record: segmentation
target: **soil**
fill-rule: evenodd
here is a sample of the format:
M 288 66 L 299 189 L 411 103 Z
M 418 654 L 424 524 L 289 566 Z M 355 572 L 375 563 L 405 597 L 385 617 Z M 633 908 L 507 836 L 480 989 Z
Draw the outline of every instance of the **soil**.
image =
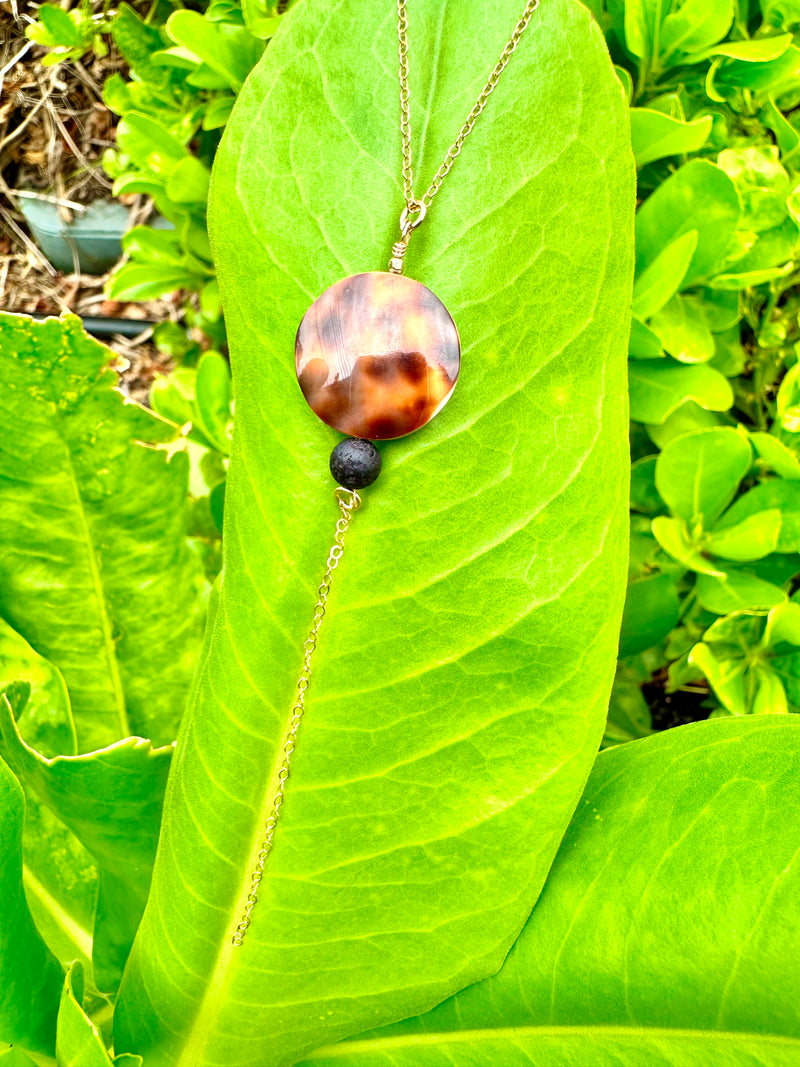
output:
M 711 709 L 708 690 L 699 686 L 691 689 L 682 689 L 669 694 L 665 688 L 666 679 L 660 679 L 657 675 L 653 681 L 642 686 L 642 693 L 650 709 L 653 729 L 660 731 L 697 721 L 708 719 Z
M 84 204 L 110 195 L 112 184 L 100 165 L 103 153 L 115 144 L 117 118 L 102 102 L 102 85 L 113 72 L 127 73 L 127 67 L 108 36 L 109 53 L 102 59 L 89 54 L 81 61 L 42 67 L 40 60 L 47 50 L 30 44 L 24 28 L 35 19 L 38 5 L 14 0 L 0 0 L 0 310 L 57 315 L 64 311 L 85 315 L 152 321 L 181 321 L 186 297 L 182 292 L 146 302 L 107 301 L 103 291 L 109 275 L 98 276 L 57 271 L 33 242 L 20 209 L 21 192 L 40 191 L 57 198 L 67 221 L 70 216 L 69 203 Z M 151 342 L 152 327 L 144 326 L 140 335 L 132 339 L 115 336 L 104 340 L 119 357 L 122 390 L 139 400 L 145 399 L 154 374 L 169 367 L 168 361 Z M 132 225 L 146 222 L 152 211 L 151 199 L 141 196 L 119 197 L 132 208 Z M 146 14 L 151 0 L 134 0 L 131 6 Z M 102 0 L 93 0 L 94 11 L 103 11 Z

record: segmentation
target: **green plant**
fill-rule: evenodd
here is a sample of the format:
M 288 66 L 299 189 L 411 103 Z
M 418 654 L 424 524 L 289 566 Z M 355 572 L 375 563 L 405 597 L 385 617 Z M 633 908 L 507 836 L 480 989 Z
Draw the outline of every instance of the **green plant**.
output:
M 315 667 L 315 723 L 307 729 L 277 863 L 284 863 L 308 831 L 304 852 L 317 865 L 342 863 L 367 878 L 349 906 L 335 887 L 298 868 L 290 880 L 314 929 L 286 929 L 305 962 L 293 964 L 299 996 L 345 995 L 333 1017 L 275 1003 L 268 983 L 259 993 L 275 1034 L 244 1054 L 252 1062 L 287 1060 L 326 1038 L 421 1008 L 498 965 L 530 909 L 581 790 L 601 731 L 621 605 L 624 544 L 624 404 L 620 376 L 631 262 L 632 182 L 624 108 L 597 33 L 577 7 L 556 18 L 550 30 L 581 55 L 592 93 L 540 51 L 519 69 L 546 68 L 552 99 L 579 88 L 579 129 L 571 152 L 561 155 L 562 129 L 530 140 L 531 161 L 549 159 L 546 178 L 515 189 L 515 201 L 458 243 L 452 222 L 439 230 L 438 276 L 430 281 L 460 314 L 477 363 L 495 361 L 497 373 L 468 378 L 448 408 L 449 431 L 433 426 L 386 465 L 385 494 L 367 507 L 351 539 L 358 570 L 345 563 Z M 242 220 L 247 207 L 223 192 L 217 231 L 240 302 L 266 309 L 269 321 L 251 337 L 247 322 L 233 316 L 238 354 L 237 433 L 228 488 L 226 559 L 203 662 L 166 806 L 164 856 L 189 848 L 191 872 L 162 865 L 154 879 L 153 907 L 180 908 L 192 944 L 173 946 L 194 955 L 199 1024 L 172 1041 L 187 1062 L 201 1063 L 218 1030 L 208 1017 L 237 1011 L 232 987 L 218 998 L 207 988 L 219 950 L 223 960 L 270 782 L 264 772 L 283 729 L 283 707 L 296 673 L 295 648 L 307 626 L 315 575 L 332 529 L 326 459 L 335 435 L 320 425 L 310 432 L 296 383 L 276 354 L 291 337 L 315 273 L 338 271 L 335 254 L 315 242 L 317 224 L 299 198 L 283 203 L 294 212 L 293 282 L 269 265 L 263 241 Z M 38 691 L 11 687 L 3 720 L 6 760 L 45 803 L 54 796 L 53 772 L 80 784 L 84 767 L 66 753 L 46 767 L 19 726 Z M 151 953 L 153 910 L 135 947 L 115 1010 L 115 1051 L 123 1054 L 152 1034 L 144 969 L 163 963 L 167 942 Z M 309 55 L 301 83 L 286 78 L 270 97 L 278 115 L 291 106 L 314 114 L 330 154 L 350 156 L 351 138 L 337 117 L 352 90 L 340 84 L 336 108 L 325 103 L 320 69 Z M 207 354 L 196 366 L 193 397 L 181 391 L 185 376 L 155 390 L 156 406 L 225 449 L 225 405 L 205 404 L 203 382 L 222 368 Z M 558 261 L 582 264 L 565 318 L 552 317 L 541 349 L 515 344 L 500 323 L 518 316 L 520 293 L 547 293 L 542 313 L 557 300 Z M 552 260 L 537 257 L 534 244 L 517 240 L 513 260 L 505 246 L 544 188 L 558 197 L 545 233 Z M 282 64 L 279 58 L 249 90 L 215 181 L 228 191 L 252 105 Z M 398 190 L 364 155 L 358 204 L 390 229 L 384 206 Z M 453 263 L 465 248 L 481 255 L 483 312 L 457 296 Z M 106 879 L 118 872 L 117 835 L 98 840 L 88 818 L 71 824 Z M 358 61 L 358 37 L 331 26 L 319 39 L 328 59 L 373 78 Z M 383 967 L 385 990 L 369 989 L 377 956 L 372 935 L 389 951 L 403 928 L 420 950 Z M 345 822 L 333 833 L 321 811 L 307 832 L 295 820 L 312 794 L 312 808 L 333 795 Z M 483 175 L 480 154 L 454 174 L 450 189 L 466 202 Z M 354 270 L 363 256 L 362 218 L 353 210 L 343 234 Z M 281 172 L 296 141 L 288 126 L 267 148 Z M 584 232 L 580 257 L 557 220 L 567 205 Z M 365 995 L 351 1003 L 335 972 L 342 957 Z M 402 568 L 380 529 L 404 524 Z M 421 908 L 453 933 L 415 935 Z M 298 55 L 307 15 L 300 12 L 283 48 Z M 502 127 L 488 126 L 483 150 L 501 161 Z M 234 986 L 260 934 L 256 926 L 229 976 Z M 549 346 L 561 346 L 571 388 L 545 357 Z M 530 568 L 512 596 L 502 589 L 508 567 Z M 466 74 L 451 66 L 445 99 L 464 90 Z M 531 100 L 514 120 L 520 130 L 543 116 Z M 109 980 L 92 956 L 95 996 L 109 993 Z M 498 47 L 486 24 L 480 67 Z M 374 743 L 352 747 L 358 726 L 377 733 Z M 174 1007 L 166 987 L 157 994 L 169 1027 Z M 80 999 L 73 971 L 65 1005 L 73 1012 Z M 510 189 L 514 170 L 496 165 L 495 179 Z M 241 161 L 253 171 L 261 165 L 261 145 Z M 563 437 L 550 421 L 551 404 L 563 411 Z M 365 11 L 353 2 L 341 16 L 360 23 Z M 480 415 L 463 434 L 453 434 L 471 409 Z M 323 205 L 331 195 L 319 173 L 315 195 Z M 581 607 L 587 589 L 599 593 L 594 611 Z M 496 327 L 485 333 L 485 310 L 497 309 Z M 272 140 L 278 124 L 265 120 L 259 136 Z M 261 1033 L 261 1023 L 251 1019 L 239 1037 Z M 99 773 L 100 751 L 82 757 Z M 538 837 L 532 858 L 528 832 L 535 821 Z M 290 239 L 272 220 L 272 241 Z M 598 128 L 604 141 L 602 163 L 595 154 Z M 546 635 L 547 655 L 529 653 Z M 447 615 L 447 626 L 431 626 L 432 614 Z M 320 135 L 305 124 L 307 149 Z M 563 532 L 563 540 L 542 536 L 550 526 Z M 190 883 L 177 893 L 172 879 L 188 877 Z M 137 750 L 118 740 L 113 754 Z M 262 301 L 280 285 L 283 299 Z M 536 432 L 518 434 L 520 418 Z M 616 254 L 606 256 L 610 228 Z
M 767 719 L 696 724 L 600 755 L 536 907 L 499 973 L 463 991 L 421 1017 L 330 1046 L 303 1059 L 298 1067 L 472 1067 L 525 1065 L 615 1067 L 764 1064 L 791 1067 L 800 1055 L 800 1015 L 792 992 L 798 971 L 794 896 L 799 884 L 794 855 L 797 841 L 783 835 L 784 820 L 800 801 L 796 772 L 800 726 L 797 720 Z
M 0 1012 L 3 1036 L 34 1052 L 51 1049 L 61 965 L 79 961 L 88 1006 L 99 1020 L 110 1007 L 104 995 L 117 987 L 147 895 L 171 747 L 199 650 L 204 623 L 206 591 L 200 561 L 187 538 L 186 507 L 190 466 L 175 426 L 121 397 L 108 364 L 113 353 L 84 335 L 75 316 L 36 324 L 19 315 L 0 316 L 1 411 L 0 492 L 4 521 L 0 535 L 0 684 L 6 694 L 0 706 L 0 751 L 23 785 L 27 810 L 23 848 L 21 828 L 23 796 L 3 763 L 3 823 L 7 833 L 3 896 L 10 909 L 2 962 L 11 991 Z M 32 976 L 19 977 L 12 960 L 24 958 Z M 83 989 L 83 982 L 73 970 L 69 988 Z M 71 993 L 61 1014 L 77 1011 Z M 75 1045 L 66 1059 L 83 1064 Z
M 607 744 L 649 733 L 650 716 L 637 688 L 666 692 L 677 705 L 706 696 L 704 714 L 800 711 L 792 675 L 800 666 L 798 646 L 785 642 L 777 659 L 762 643 L 768 610 L 790 611 L 800 565 L 794 515 L 800 505 L 800 438 L 793 408 L 800 331 L 797 324 L 800 250 L 796 191 L 800 186 L 796 105 L 800 102 L 800 53 L 791 35 L 800 15 L 791 5 L 734 6 L 732 0 L 660 6 L 641 0 L 596 8 L 631 103 L 632 140 L 639 170 L 640 205 L 636 227 L 637 258 L 630 351 L 630 390 L 633 452 L 631 574 L 623 626 L 619 677 L 612 701 Z
M 281 21 L 278 12 L 291 6 L 278 0 L 211 0 L 202 11 L 189 10 L 176 0 L 160 0 L 143 19 L 130 5 L 122 2 L 113 14 L 93 14 L 91 0 L 84 0 L 69 12 L 51 4 L 40 5 L 39 20 L 28 29 L 33 40 L 52 49 L 43 61 L 51 64 L 80 58 L 88 49 L 101 56 L 108 51 L 102 34 L 110 35 L 129 67 L 129 79 L 116 72 L 104 83 L 104 101 L 120 119 L 117 129 L 117 148 L 105 151 L 104 167 L 114 180 L 113 195 L 144 193 L 152 197 L 157 211 L 169 228 L 148 225 L 135 227 L 123 239 L 127 259 L 107 282 L 106 293 L 110 299 L 145 300 L 179 289 L 198 294 L 197 304 L 187 306 L 188 319 L 220 345 L 224 340 L 224 329 L 206 227 L 206 207 L 210 170 L 220 135 L 240 88 Z
M 38 20 L 27 27 L 26 34 L 34 43 L 52 50 L 41 59 L 43 65 L 55 65 L 62 62 L 79 59 L 89 50 L 101 58 L 109 52 L 102 34 L 109 32 L 113 20 L 106 14 L 108 3 L 103 4 L 104 11 L 95 14 L 91 0 L 81 0 L 78 4 L 69 11 L 54 3 L 41 3 L 37 10 Z
M 531 51 L 515 57 L 516 70 L 539 88 L 477 132 L 442 195 L 437 226 L 419 231 L 408 257 L 457 314 L 469 369 L 443 417 L 414 438 L 385 446 L 386 471 L 352 528 L 315 662 L 313 695 L 255 922 L 241 951 L 228 943 L 248 884 L 319 572 L 335 516 L 324 466 L 335 437 L 304 411 L 287 359 L 298 317 L 327 280 L 364 268 L 365 232 L 388 249 L 394 236 L 385 204 L 402 200 L 393 169 L 383 166 L 385 116 L 356 102 L 389 97 L 394 75 L 360 64 L 363 23 L 382 27 L 374 49 L 391 53 L 394 33 L 377 1 L 345 0 L 332 20 L 321 4 L 297 10 L 243 90 L 215 168 L 212 219 L 236 369 L 237 436 L 230 442 L 231 389 L 224 361 L 163 327 L 159 337 L 185 364 L 153 388 L 154 415 L 114 398 L 106 354 L 67 327 L 6 322 L 9 426 L 28 434 L 0 469 L 0 493 L 18 506 L 7 579 L 32 608 L 1 628 L 0 814 L 7 829 L 0 875 L 0 1040 L 0 1062 L 110 1067 L 299 1064 L 497 1065 L 792 1064 L 798 1057 L 796 819 L 797 719 L 722 717 L 601 753 L 581 797 L 602 729 L 624 582 L 625 416 L 620 358 L 627 335 L 632 180 L 624 108 L 597 31 L 576 4 L 542 5 Z M 784 112 L 751 115 L 757 95 L 720 103 L 708 95 L 742 61 L 767 66 L 783 56 L 773 4 L 762 34 L 701 57 L 704 27 L 730 28 L 689 1 L 675 12 L 631 4 L 598 15 L 641 100 L 654 104 L 655 82 L 688 109 L 632 116 L 642 194 L 631 354 L 634 433 L 632 571 L 607 744 L 650 733 L 642 682 L 696 690 L 707 676 L 727 712 L 788 710 L 794 702 L 800 607 L 794 600 L 798 399 L 793 361 L 796 310 L 780 237 L 792 237 L 790 161 L 765 149 Z M 170 754 L 91 714 L 79 665 L 106 684 L 92 647 L 79 655 L 56 637 L 86 610 L 84 571 L 68 562 L 89 557 L 109 605 L 105 663 L 132 693 L 160 693 L 142 649 L 121 676 L 127 630 L 114 628 L 114 584 L 122 581 L 130 619 L 148 603 L 162 622 L 198 612 L 203 585 L 184 510 L 192 474 L 212 523 L 227 491 L 225 563 L 170 779 L 149 903 L 129 956 L 148 884 Z M 471 95 L 506 29 L 481 8 L 467 26 L 456 7 L 425 0 L 423 20 L 445 20 L 449 49 L 474 55 L 474 67 L 432 61 L 443 106 L 426 115 L 425 143 L 448 141 L 454 100 Z M 167 556 L 178 561 L 154 598 L 119 567 L 120 527 L 145 575 Z M 81 537 L 66 537 L 50 496 L 72 470 Z M 151 719 L 138 711 L 144 729 L 170 739 L 185 692 L 179 685 Z M 485 204 L 488 152 L 495 208 L 463 225 L 465 205 Z M 61 616 L 43 609 L 63 570 Z M 190 626 L 180 670 L 195 661 L 198 632 Z M 739 117 L 721 140 L 716 106 Z M 302 180 L 303 197 L 285 195 L 286 174 Z M 79 753 L 81 732 L 105 747 Z M 325 79 L 327 68 L 354 72 L 351 80 Z M 712 110 L 693 107 L 681 78 Z M 169 242 L 181 253 L 188 226 Z
M 228 363 L 220 353 L 209 350 L 200 355 L 195 366 L 183 365 L 166 375 L 157 375 L 150 392 L 150 405 L 154 411 L 180 428 L 192 463 L 190 486 L 192 496 L 189 532 L 201 552 L 207 576 L 213 580 L 219 572 L 221 565 L 221 543 L 228 458 L 230 450 L 233 407 L 232 385 Z M 178 334 L 185 342 L 186 334 L 177 327 Z

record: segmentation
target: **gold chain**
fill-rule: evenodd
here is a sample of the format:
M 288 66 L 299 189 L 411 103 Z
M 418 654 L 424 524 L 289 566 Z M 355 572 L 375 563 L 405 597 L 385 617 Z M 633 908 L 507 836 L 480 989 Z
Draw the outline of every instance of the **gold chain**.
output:
M 409 73 L 407 0 L 397 0 L 400 74 L 401 127 L 403 151 L 403 162 L 402 171 L 407 213 L 420 215 L 429 206 L 460 152 L 465 139 L 473 129 L 500 77 L 539 4 L 539 0 L 529 0 L 524 10 L 477 100 L 440 166 L 427 190 L 419 200 L 414 197 L 411 140 Z
M 324 617 L 333 574 L 344 551 L 344 538 L 354 513 L 362 503 L 357 492 L 338 487 L 335 492 L 341 514 L 336 526 L 334 541 L 329 553 L 326 571 L 319 588 L 311 628 L 303 646 L 304 652 L 303 667 L 296 686 L 296 698 L 288 728 L 283 736 L 282 759 L 277 777 L 278 783 L 264 830 L 241 919 L 231 939 L 234 946 L 241 946 L 251 922 L 251 915 L 258 899 L 258 888 L 263 877 L 265 864 L 271 852 L 289 775 L 291 758 L 296 746 L 298 731 L 305 712 L 305 695 L 311 680 L 311 659 L 316 648 L 317 638 Z M 402 240 L 394 246 L 390 267 L 396 274 L 402 270 L 402 260 L 411 232 L 423 219 L 427 209 L 453 165 L 467 137 L 474 127 L 533 14 L 539 5 L 539 0 L 529 0 L 509 39 L 478 98 L 425 193 L 419 200 L 414 198 L 411 142 L 407 0 L 397 0 L 400 73 L 400 92 L 403 165 L 402 169 L 406 206 L 401 217 Z
M 251 921 L 251 914 L 257 902 L 258 887 L 263 877 L 264 867 L 273 847 L 273 839 L 284 798 L 284 793 L 290 770 L 290 761 L 296 745 L 298 731 L 305 712 L 305 695 L 311 680 L 311 658 L 316 648 L 317 638 L 326 610 L 326 605 L 331 586 L 333 574 L 344 552 L 344 539 L 354 512 L 360 507 L 361 499 L 357 491 L 336 487 L 335 494 L 341 514 L 337 522 L 334 542 L 329 551 L 326 571 L 318 589 L 318 598 L 314 609 L 312 625 L 303 646 L 304 652 L 303 667 L 296 686 L 296 698 L 289 724 L 283 738 L 283 757 L 277 777 L 278 783 L 270 812 L 264 823 L 264 833 L 251 879 L 251 887 L 246 899 L 241 920 L 236 927 L 232 940 L 233 945 L 240 946 Z

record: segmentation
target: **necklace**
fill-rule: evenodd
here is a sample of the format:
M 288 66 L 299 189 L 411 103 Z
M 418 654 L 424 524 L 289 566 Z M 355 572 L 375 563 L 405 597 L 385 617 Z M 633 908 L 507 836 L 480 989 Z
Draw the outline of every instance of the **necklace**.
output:
M 240 947 L 250 923 L 266 861 L 271 853 L 311 676 L 311 662 L 324 616 L 334 572 L 344 552 L 344 540 L 353 515 L 361 506 L 359 491 L 376 481 L 381 469 L 381 456 L 373 441 L 403 437 L 423 427 L 444 407 L 455 387 L 460 369 L 460 341 L 456 325 L 442 302 L 425 285 L 403 275 L 404 259 L 411 236 L 424 220 L 430 206 L 475 125 L 540 2 L 529 0 L 487 81 L 425 193 L 419 198 L 414 197 L 410 105 L 407 0 L 397 0 L 403 182 L 405 203 L 399 219 L 400 239 L 393 245 L 388 272 L 368 272 L 344 278 L 327 289 L 308 309 L 298 328 L 294 353 L 299 386 L 312 411 L 324 422 L 348 436 L 333 449 L 329 466 L 337 485 L 334 493 L 340 513 L 303 652 L 303 660 L 289 726 L 283 739 L 278 783 L 240 920 L 231 941 Z

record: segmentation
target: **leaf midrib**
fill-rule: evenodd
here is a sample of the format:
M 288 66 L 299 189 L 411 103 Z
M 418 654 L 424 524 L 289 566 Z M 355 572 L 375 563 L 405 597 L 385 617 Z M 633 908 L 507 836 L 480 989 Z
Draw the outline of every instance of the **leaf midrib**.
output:
M 344 1041 L 318 1049 L 303 1058 L 300 1063 L 312 1063 L 319 1058 L 345 1058 L 353 1055 L 397 1051 L 407 1048 L 434 1046 L 444 1043 L 473 1043 L 503 1039 L 558 1037 L 589 1035 L 598 1037 L 629 1037 L 633 1034 L 656 1038 L 689 1038 L 706 1039 L 710 1036 L 733 1043 L 743 1039 L 800 1049 L 800 1039 L 788 1035 L 768 1034 L 746 1031 L 699 1030 L 683 1028 L 588 1025 L 590 1026 L 527 1026 L 447 1031 L 394 1035 L 384 1038 Z

